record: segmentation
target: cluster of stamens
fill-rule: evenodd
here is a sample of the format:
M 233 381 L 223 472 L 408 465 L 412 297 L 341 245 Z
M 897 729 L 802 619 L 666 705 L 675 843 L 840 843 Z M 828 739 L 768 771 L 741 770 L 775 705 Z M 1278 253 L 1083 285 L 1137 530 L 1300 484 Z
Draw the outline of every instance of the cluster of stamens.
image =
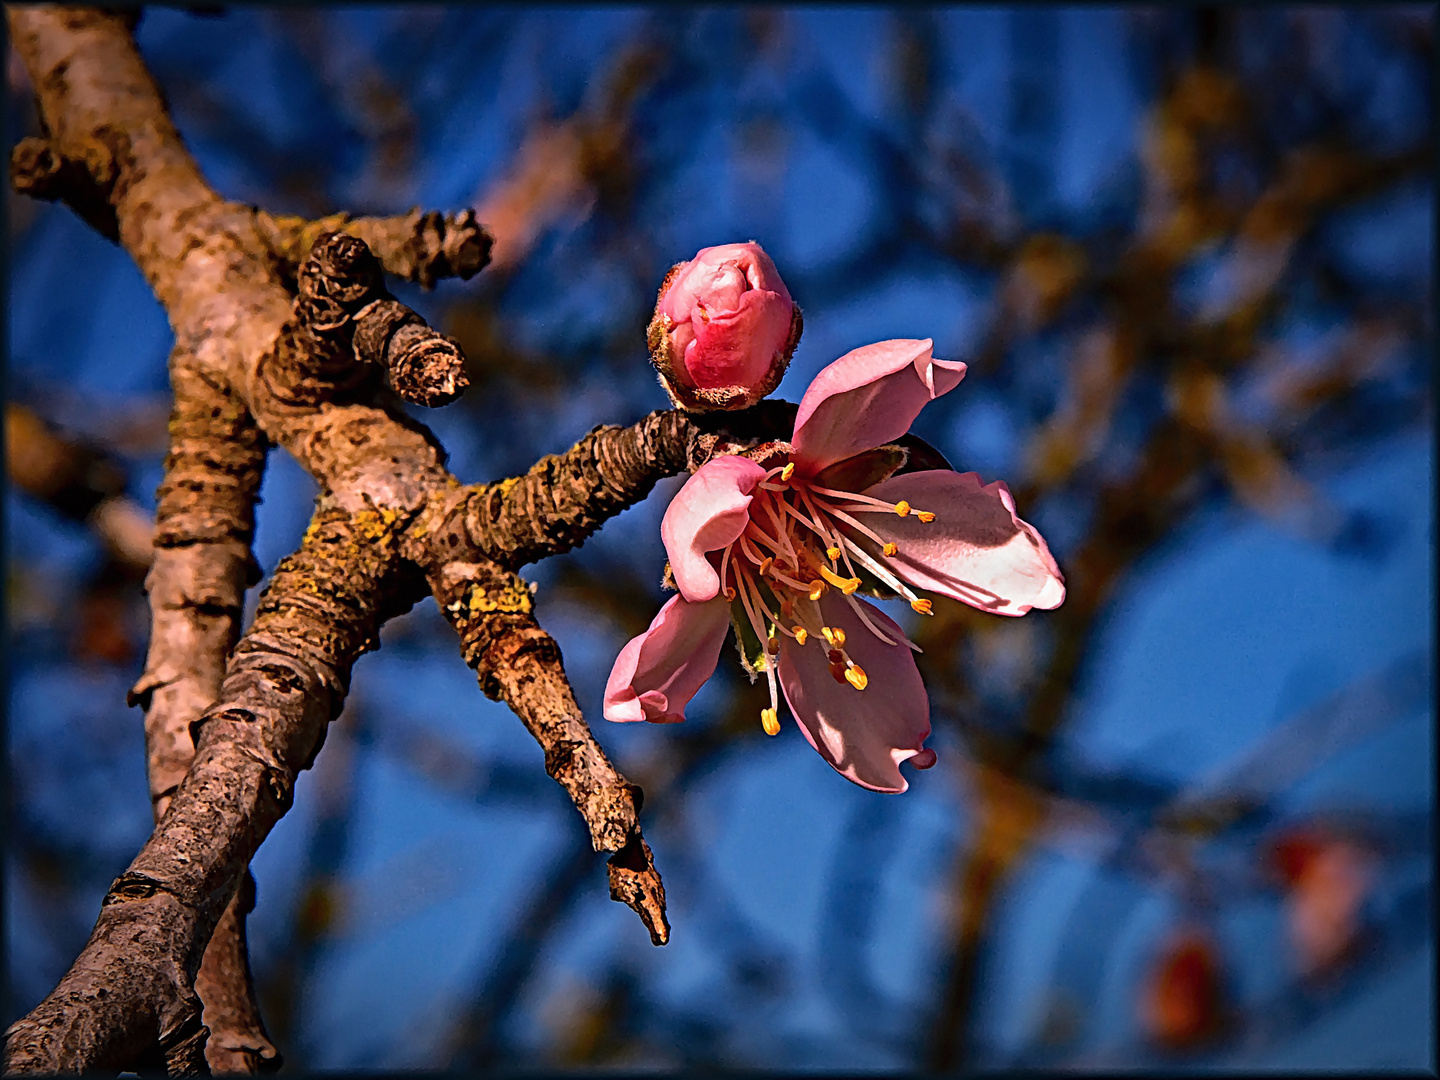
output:
M 790 463 L 770 469 L 755 488 L 745 531 L 721 556 L 720 577 L 725 599 L 740 602 L 746 619 L 765 648 L 755 667 L 767 675 L 771 704 L 760 712 L 765 733 L 778 734 L 778 693 L 773 659 L 780 650 L 780 635 L 791 637 L 799 647 L 812 640 L 826 648 L 829 672 L 837 682 L 863 691 L 869 682 L 866 672 L 848 655 L 844 630 L 824 624 L 817 602 L 833 588 L 846 600 L 860 622 L 881 641 L 896 646 L 891 634 L 878 627 L 854 595 L 862 583 L 857 565 L 906 600 L 919 614 L 932 615 L 932 601 L 916 594 L 882 561 L 899 553 L 896 544 L 884 540 L 860 521 L 859 514 L 890 513 L 927 523 L 936 520 L 933 513 L 913 508 L 905 501 L 890 503 L 861 494 L 835 490 L 808 482 L 792 484 L 796 465 Z M 840 523 L 873 541 L 882 554 L 878 559 L 841 531 Z M 909 648 L 920 651 L 913 641 L 900 637 Z

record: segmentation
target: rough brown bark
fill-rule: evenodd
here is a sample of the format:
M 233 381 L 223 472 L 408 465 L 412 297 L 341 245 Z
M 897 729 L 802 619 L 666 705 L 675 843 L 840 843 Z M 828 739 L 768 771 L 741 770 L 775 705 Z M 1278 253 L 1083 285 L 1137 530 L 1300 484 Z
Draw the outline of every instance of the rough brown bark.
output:
M 467 386 L 463 355 L 456 342 L 432 330 L 417 313 L 395 300 L 384 286 L 381 265 L 364 241 L 344 233 L 326 233 L 317 240 L 298 272 L 295 316 L 287 325 L 262 375 L 273 394 L 293 404 L 317 404 L 372 389 L 374 369 L 383 370 L 392 388 L 404 399 L 432 408 L 453 402 Z
M 666 937 L 663 888 L 638 826 L 639 792 L 612 768 L 579 713 L 553 641 L 535 624 L 511 567 L 574 546 L 608 517 L 646 495 L 658 478 L 694 464 L 747 425 L 773 438 L 785 409 L 732 415 L 722 431 L 662 413 L 631 429 L 601 429 L 568 454 L 542 461 L 529 475 L 490 488 L 464 489 L 444 470 L 439 445 L 372 384 L 371 363 L 383 363 L 396 386 L 442 397 L 459 354 L 354 271 L 369 249 L 334 241 L 335 231 L 365 240 L 386 269 L 426 284 L 446 272 L 467 276 L 484 264 L 489 239 L 469 215 L 299 222 L 223 200 L 206 185 L 175 130 L 121 16 L 90 9 L 10 8 L 13 41 L 31 76 L 47 131 L 45 146 L 18 153 L 20 185 L 68 203 L 122 244 L 146 276 L 174 327 L 176 412 L 150 589 L 158 639 L 135 695 L 146 702 L 152 788 L 160 821 L 150 839 L 108 894 L 92 938 L 54 992 L 7 1032 L 7 1071 L 52 1072 L 126 1067 L 158 1044 L 172 1073 L 203 1069 L 207 1032 L 193 987 L 212 979 L 230 992 L 205 1003 L 217 1068 L 252 1069 L 266 1053 L 262 1026 L 242 1015 L 243 922 L 247 862 L 290 803 L 297 773 L 310 765 L 344 699 L 352 663 L 375 644 L 380 623 L 433 589 L 451 616 L 487 691 L 509 702 L 546 751 L 547 770 L 571 793 L 599 850 L 611 851 L 611 894 L 636 909 L 658 943 Z M 285 447 L 320 482 L 322 503 L 299 551 L 282 562 L 261 601 L 254 624 L 230 651 L 250 567 L 248 528 L 264 440 Z M 205 949 L 222 917 L 232 920 L 211 961 Z
M 785 401 L 764 401 L 744 412 L 695 414 L 671 410 L 655 412 L 631 427 L 601 426 L 564 453 L 543 458 L 523 476 L 441 493 L 431 504 L 421 526 L 435 557 L 459 558 L 468 555 L 490 558 L 509 570 L 574 548 L 595 532 L 605 520 L 647 495 L 660 478 L 696 468 L 711 456 L 789 436 L 796 407 Z
M 130 694 L 132 703 L 144 704 L 148 775 L 155 820 L 162 821 L 174 793 L 194 758 L 191 723 L 216 701 L 230 653 L 239 638 L 244 593 L 259 577 L 252 553 L 254 511 L 266 453 L 265 440 L 228 386 L 213 386 L 195 373 L 190 357 L 178 351 L 171 356 L 171 382 L 175 397 L 164 478 L 157 494 L 156 560 L 147 579 L 152 631 L 145 672 Z M 224 912 L 206 948 L 195 982 L 209 1035 L 203 1047 L 210 1072 L 251 1074 L 263 1065 L 279 1066 L 279 1053 L 266 1034 L 257 1003 L 246 950 L 245 914 L 254 906 L 254 883 L 246 870 L 238 893 Z

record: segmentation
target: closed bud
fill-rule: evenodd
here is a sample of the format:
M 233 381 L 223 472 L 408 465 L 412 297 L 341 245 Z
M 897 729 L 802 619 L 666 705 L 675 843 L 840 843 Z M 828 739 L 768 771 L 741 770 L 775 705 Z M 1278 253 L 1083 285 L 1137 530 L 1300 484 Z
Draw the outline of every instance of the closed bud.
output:
M 800 337 L 803 319 L 770 258 L 757 243 L 752 242 L 704 248 L 691 261 L 674 266 L 663 282 L 647 337 L 651 357 L 666 391 L 677 407 L 693 411 L 745 409 L 777 388 Z

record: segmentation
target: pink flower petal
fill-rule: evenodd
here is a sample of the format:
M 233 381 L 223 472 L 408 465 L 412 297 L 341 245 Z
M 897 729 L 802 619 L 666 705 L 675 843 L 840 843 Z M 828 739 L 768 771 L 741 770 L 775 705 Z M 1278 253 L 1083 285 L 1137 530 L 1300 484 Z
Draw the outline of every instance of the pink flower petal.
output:
M 719 245 L 700 250 L 678 273 L 660 300 L 658 310 L 676 323 L 690 322 L 697 301 L 711 308 L 731 309 L 745 288 L 776 293 L 788 304 L 793 300 L 773 262 L 758 244 L 753 242 Z
M 717 595 L 720 589 L 719 575 L 706 556 L 710 552 L 723 549 L 736 540 L 745 528 L 753 490 L 766 470 L 749 459 L 728 455 L 712 459 L 693 474 L 672 500 L 662 520 L 661 533 L 678 589 L 686 600 L 697 603 L 709 600 Z
M 697 311 L 690 324 L 692 335 L 684 346 L 684 365 L 686 373 L 694 385 L 701 388 L 722 388 L 757 385 L 764 379 L 789 338 L 793 306 L 790 300 L 774 291 L 747 290 L 730 308 L 716 307 L 710 311 L 708 319 L 702 319 Z
M 730 623 L 729 604 L 719 598 L 703 603 L 690 603 L 675 595 L 660 610 L 646 632 L 632 639 L 619 653 L 606 686 L 603 713 L 607 720 L 622 722 L 646 720 L 663 724 L 683 721 L 684 708 L 714 670 Z
M 922 745 L 930 733 L 928 696 L 900 627 L 871 605 L 865 604 L 868 617 L 898 644 L 886 645 L 868 630 L 843 598 L 831 593 L 819 602 L 828 626 L 841 628 L 846 636 L 845 648 L 852 660 L 865 671 L 869 683 L 864 691 L 836 681 L 830 673 L 825 641 L 813 635 L 804 647 L 782 636 L 777 671 L 788 706 L 811 745 L 841 774 L 858 785 L 877 791 L 899 793 L 909 788 L 898 767 L 901 762 L 918 756 L 923 768 L 933 763 L 933 757 Z
M 809 385 L 797 412 L 793 442 L 798 471 L 810 476 L 832 463 L 893 441 L 905 433 L 925 404 L 954 388 L 964 376 L 966 364 L 932 359 L 932 340 L 896 339 L 857 348 L 823 369 Z
M 1043 538 L 1033 527 L 1016 516 L 1013 499 L 1005 484 L 998 481 L 982 486 L 977 474 L 935 470 L 896 475 L 868 489 L 864 494 L 888 502 L 908 501 L 914 509 L 935 512 L 936 520 L 923 524 L 914 513 L 903 518 L 893 514 L 865 514 L 859 519 L 883 539 L 898 545 L 895 557 L 876 557 L 909 584 L 993 613 L 1018 616 L 1034 608 L 1056 608 L 1065 598 L 1064 580 Z M 873 552 L 875 545 L 851 533 L 851 537 Z

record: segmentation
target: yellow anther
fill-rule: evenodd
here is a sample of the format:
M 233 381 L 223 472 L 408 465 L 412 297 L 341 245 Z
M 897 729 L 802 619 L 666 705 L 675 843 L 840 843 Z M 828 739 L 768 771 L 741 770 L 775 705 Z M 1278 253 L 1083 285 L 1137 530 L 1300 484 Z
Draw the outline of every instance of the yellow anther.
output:
M 882 551 L 884 555 L 888 557 L 892 557 L 896 555 L 898 551 L 897 545 L 892 542 L 888 542 L 884 544 Z
M 910 606 L 918 613 L 929 616 L 933 614 L 933 603 L 929 598 L 917 599 L 910 602 Z
M 839 559 L 842 550 L 837 546 L 831 546 L 826 548 L 826 555 L 832 562 Z
M 825 626 L 821 626 L 821 634 L 832 648 L 836 647 L 834 631 L 831 627 Z
M 839 589 L 847 596 L 852 595 L 858 588 L 861 583 L 859 577 L 845 578 L 841 577 L 825 567 L 821 566 L 819 572 L 822 578 L 831 585 Z M 812 600 L 818 598 L 812 594 Z
M 845 646 L 846 636 L 843 630 L 838 627 L 834 628 L 828 627 L 822 627 L 822 633 L 829 645 L 835 649 L 841 649 Z
M 868 678 L 862 668 L 857 665 L 852 665 L 846 669 L 844 676 L 847 682 L 857 690 L 864 690 L 868 684 Z
M 768 639 L 766 645 L 766 651 L 772 655 L 778 654 L 780 647 L 778 637 L 772 634 Z
M 920 522 L 925 523 L 929 523 L 934 521 L 936 516 L 933 512 L 917 511 L 916 514 Z
M 828 588 L 825 582 L 817 579 L 812 581 L 810 587 L 809 598 L 813 601 L 818 601 Z
M 775 736 L 781 731 L 776 708 L 768 707 L 761 710 L 761 715 L 762 727 L 766 734 L 770 736 Z
M 774 563 L 774 557 L 767 556 L 762 559 L 758 569 L 758 573 L 763 576 L 770 570 Z
M 905 500 L 901 500 L 894 505 L 895 513 L 902 517 L 908 516 L 911 510 L 910 504 Z
M 793 631 L 795 636 L 796 643 L 801 646 L 805 645 L 808 638 L 808 633 L 804 627 L 800 626 L 796 626 Z
M 789 481 L 795 473 L 795 466 L 793 462 L 785 464 L 779 475 L 782 481 Z

